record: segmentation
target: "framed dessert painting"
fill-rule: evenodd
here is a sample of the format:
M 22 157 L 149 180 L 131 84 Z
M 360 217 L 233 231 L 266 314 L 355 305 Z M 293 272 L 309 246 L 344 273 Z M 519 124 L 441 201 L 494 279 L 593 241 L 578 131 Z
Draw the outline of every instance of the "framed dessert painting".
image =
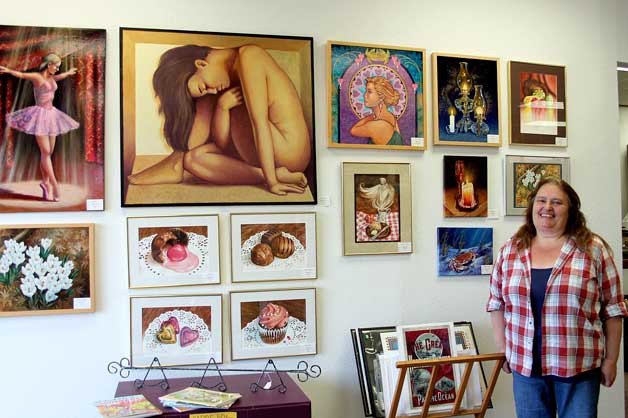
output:
M 342 166 L 344 245 L 344 255 L 391 254 L 412 253 L 412 204 L 410 174 L 410 163 L 372 163 L 344 162 Z
M 196 216 L 135 217 L 127 218 L 129 288 L 215 284 L 220 283 L 219 236 L 218 215 L 200 215 Z
M 506 215 L 524 215 L 528 204 L 528 200 L 530 195 L 540 180 L 551 177 L 569 182 L 570 178 L 570 166 L 568 157 L 550 157 L 528 156 L 506 155 L 505 163 L 506 179 Z
M 314 109 L 313 38 L 307 37 L 120 28 L 121 91 L 121 198 L 123 207 L 144 206 L 254 204 L 317 204 L 317 195 Z M 224 74 L 218 82 L 211 74 Z
M 0 159 L 2 166 L 0 173 L 0 213 L 25 212 L 104 211 L 105 181 L 105 96 L 106 29 L 54 27 L 10 26 L 0 25 L 2 36 L 2 48 L 0 52 L 0 65 L 8 70 L 0 73 L 0 133 L 2 140 L 0 147 Z M 44 80 L 44 73 L 55 75 Z
M 364 148 L 410 150 L 426 150 L 425 134 L 426 130 L 425 107 L 425 50 L 412 48 L 329 41 L 327 45 L 328 57 L 328 81 L 329 119 L 328 146 L 343 148 Z
M 500 94 L 499 79 L 499 59 L 495 58 L 432 53 L 433 71 L 433 92 L 434 144 L 443 145 L 455 145 L 497 147 L 501 146 L 501 130 L 499 114 L 500 110 L 499 101 Z
M 437 232 L 438 276 L 469 276 L 486 275 L 491 273 L 493 265 L 493 228 L 467 227 L 438 227 Z
M 422 360 L 456 356 L 456 344 L 453 323 L 449 322 L 440 323 L 400 326 L 396 327 L 399 335 L 399 345 L 404 360 Z M 452 405 L 456 402 L 457 390 L 459 383 L 459 370 L 451 364 L 439 366 L 435 373 L 436 380 L 430 406 L 430 412 L 451 409 Z M 422 408 L 430 381 L 432 371 L 432 367 L 415 367 L 408 370 L 405 386 L 409 393 L 409 411 L 414 414 L 422 413 Z
M 232 360 L 278 357 L 317 354 L 317 346 L 316 289 L 312 288 L 296 289 L 262 291 L 230 292 L 231 326 L 231 340 Z
M 0 316 L 44 315 L 95 312 L 94 228 L 93 224 L 48 224 L 44 225 L 0 225 L 0 240 L 3 244 L 0 250 Z
M 191 295 L 189 296 L 166 296 L 130 297 L 131 363 L 132 367 L 148 367 L 156 356 L 159 360 L 162 366 L 173 365 L 206 364 L 212 358 L 218 363 L 222 363 L 222 295 Z
M 565 67 L 561 66 L 511 61 L 508 67 L 509 78 L 510 116 L 510 144 L 527 145 L 567 147 L 566 121 L 566 98 Z
M 249 213 L 231 214 L 231 250 L 232 282 L 244 282 L 301 279 L 313 279 L 317 278 L 316 227 L 316 212 L 306 212 L 304 213 Z
M 455 156 L 445 155 L 443 161 L 443 217 L 486 217 L 488 213 L 488 171 L 487 156 Z

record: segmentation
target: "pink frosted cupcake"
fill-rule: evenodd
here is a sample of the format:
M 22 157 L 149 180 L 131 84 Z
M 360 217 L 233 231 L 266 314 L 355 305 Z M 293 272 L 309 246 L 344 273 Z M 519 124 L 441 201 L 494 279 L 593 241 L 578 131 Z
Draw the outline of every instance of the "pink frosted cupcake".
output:
M 276 305 L 272 303 L 269 303 L 261 309 L 258 318 L 258 327 L 260 336 L 263 342 L 270 344 L 275 344 L 279 343 L 284 339 L 286 334 L 289 315 L 287 310 L 282 306 Z

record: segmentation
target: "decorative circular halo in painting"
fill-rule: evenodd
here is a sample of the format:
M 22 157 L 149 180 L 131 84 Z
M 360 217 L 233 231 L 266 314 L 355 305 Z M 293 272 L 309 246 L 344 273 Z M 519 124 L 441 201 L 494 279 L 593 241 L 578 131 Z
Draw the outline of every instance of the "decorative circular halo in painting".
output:
M 368 79 L 375 77 L 381 77 L 389 81 L 391 85 L 399 94 L 399 100 L 397 104 L 389 107 L 389 111 L 398 119 L 404 114 L 407 106 L 407 99 L 408 95 L 407 88 L 405 83 L 397 71 L 387 66 L 379 64 L 373 64 L 364 67 L 357 72 L 351 80 L 347 91 L 353 112 L 359 118 L 363 118 L 372 112 L 365 106 L 364 99 L 365 92 Z

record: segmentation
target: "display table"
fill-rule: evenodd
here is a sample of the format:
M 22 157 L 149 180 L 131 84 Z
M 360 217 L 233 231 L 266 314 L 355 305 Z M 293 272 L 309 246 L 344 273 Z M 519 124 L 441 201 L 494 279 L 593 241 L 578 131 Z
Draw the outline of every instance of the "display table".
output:
M 184 389 L 200 379 L 201 377 L 168 379 L 171 388 L 164 390 L 157 386 L 148 386 L 152 384 L 157 384 L 159 380 L 149 380 L 142 389 L 136 389 L 133 381 L 120 382 L 115 393 L 115 397 L 142 394 L 156 406 L 164 412 L 163 417 L 194 418 L 196 414 L 204 414 L 222 412 L 235 412 L 238 418 L 311 418 L 311 403 L 309 399 L 287 373 L 280 373 L 287 390 L 284 394 L 276 390 L 271 391 L 259 390 L 255 392 L 250 392 L 250 385 L 258 380 L 260 374 L 254 374 L 223 376 L 227 388 L 226 392 L 240 393 L 242 396 L 229 410 L 201 409 L 178 414 L 173 408 L 164 408 L 158 398 L 167 394 Z M 219 382 L 218 377 L 206 377 L 202 383 L 209 388 Z M 276 374 L 271 373 L 273 387 L 280 383 Z M 267 381 L 266 376 L 260 384 L 264 385 Z

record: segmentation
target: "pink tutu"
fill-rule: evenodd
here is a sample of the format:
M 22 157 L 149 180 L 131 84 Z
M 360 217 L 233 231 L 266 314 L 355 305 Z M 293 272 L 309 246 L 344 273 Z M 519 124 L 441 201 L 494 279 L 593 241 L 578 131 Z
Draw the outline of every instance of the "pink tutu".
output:
M 6 115 L 6 122 L 12 128 L 33 135 L 42 136 L 46 136 L 50 135 L 54 136 L 66 133 L 79 127 L 79 123 L 69 116 L 52 105 L 54 94 L 58 87 L 54 78 L 50 78 L 38 87 L 34 87 L 34 94 L 36 105 L 32 106 L 10 113 Z
M 17 130 L 33 135 L 43 136 L 52 135 L 54 136 L 66 133 L 79 127 L 79 123 L 69 116 L 56 108 L 51 106 L 47 108 L 35 105 L 10 113 L 6 115 L 6 120 L 9 126 Z

